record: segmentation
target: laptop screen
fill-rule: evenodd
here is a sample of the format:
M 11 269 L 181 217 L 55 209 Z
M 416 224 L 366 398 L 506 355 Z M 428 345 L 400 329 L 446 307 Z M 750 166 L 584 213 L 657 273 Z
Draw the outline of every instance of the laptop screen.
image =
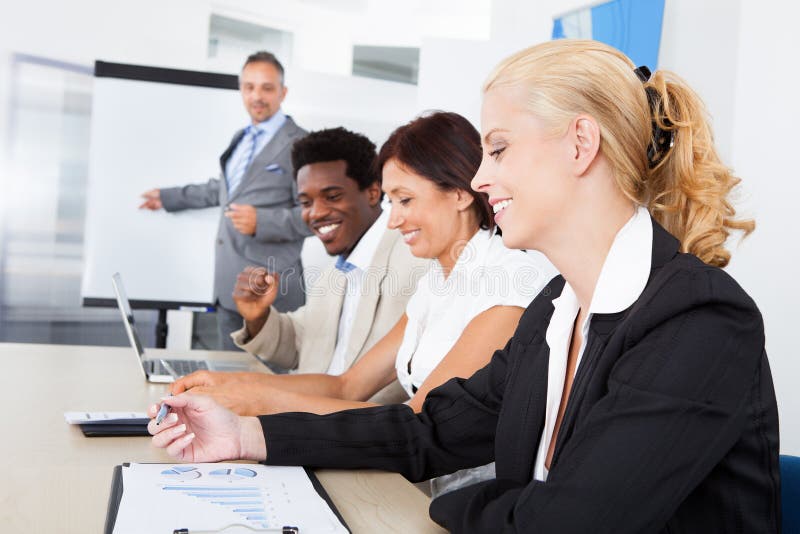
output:
M 112 277 L 112 281 L 119 309 L 122 315 L 124 325 L 131 345 L 135 350 L 141 360 L 144 356 L 144 351 L 140 339 L 136 330 L 133 313 L 119 273 L 115 273 Z

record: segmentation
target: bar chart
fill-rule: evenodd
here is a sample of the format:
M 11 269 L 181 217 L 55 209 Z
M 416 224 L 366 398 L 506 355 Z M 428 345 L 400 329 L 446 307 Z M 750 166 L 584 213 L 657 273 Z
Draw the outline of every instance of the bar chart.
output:
M 163 491 L 181 495 L 223 508 L 229 513 L 235 514 L 239 520 L 255 528 L 269 528 L 278 524 L 271 489 L 263 480 L 259 480 L 256 470 L 242 467 L 233 467 L 209 470 L 205 475 L 198 467 L 189 465 L 178 465 L 162 471 L 161 475 L 169 482 L 162 487 Z M 198 485 L 174 484 L 178 482 L 196 481 L 203 476 L 209 485 Z M 242 485 L 242 482 L 253 482 L 253 485 Z

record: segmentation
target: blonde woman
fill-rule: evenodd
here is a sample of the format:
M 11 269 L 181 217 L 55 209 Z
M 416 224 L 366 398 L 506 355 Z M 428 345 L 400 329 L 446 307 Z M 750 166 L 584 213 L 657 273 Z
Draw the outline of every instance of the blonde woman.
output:
M 562 40 L 531 47 L 501 62 L 484 86 L 482 117 L 484 158 L 472 187 L 489 195 L 507 247 L 540 249 L 562 273 L 531 303 L 507 346 L 469 380 L 453 380 L 430 392 L 419 415 L 402 405 L 328 415 L 290 414 L 240 419 L 202 397 L 180 396 L 168 402 L 188 429 L 159 430 L 151 423 L 155 443 L 177 457 L 193 461 L 245 457 L 277 464 L 378 468 L 398 471 L 414 480 L 496 460 L 496 478 L 460 489 L 432 501 L 431 517 L 453 532 L 777 532 L 780 515 L 777 412 L 760 313 L 746 293 L 721 268 L 730 258 L 724 244 L 731 230 L 753 231 L 753 222 L 738 220 L 727 196 L 738 180 L 720 163 L 700 100 L 678 77 L 663 71 L 650 76 L 617 50 L 597 42 Z

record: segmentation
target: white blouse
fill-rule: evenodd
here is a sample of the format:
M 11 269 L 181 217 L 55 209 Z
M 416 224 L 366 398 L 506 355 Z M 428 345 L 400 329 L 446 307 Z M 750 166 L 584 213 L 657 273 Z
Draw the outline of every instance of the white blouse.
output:
M 406 313 L 408 320 L 396 360 L 396 369 L 399 382 L 411 397 L 437 365 L 452 348 L 470 321 L 482 312 L 498 305 L 526 307 L 555 273 L 554 269 L 541 253 L 507 249 L 503 244 L 501 237 L 488 230 L 479 230 L 464 247 L 450 275 L 446 277 L 439 262 L 433 262 L 431 269 L 419 280 L 416 291 L 407 304 Z

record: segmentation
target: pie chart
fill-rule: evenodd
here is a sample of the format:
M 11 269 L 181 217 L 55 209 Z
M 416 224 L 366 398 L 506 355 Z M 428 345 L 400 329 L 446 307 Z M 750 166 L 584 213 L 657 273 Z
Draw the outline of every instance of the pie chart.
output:
M 209 472 L 209 476 L 217 479 L 218 480 L 234 481 L 236 480 L 251 479 L 255 478 L 257 474 L 254 470 L 246 468 L 226 468 L 224 469 L 219 469 Z
M 201 475 L 200 471 L 194 466 L 174 466 L 161 472 L 161 475 L 174 482 L 183 482 L 193 480 L 199 478 Z

